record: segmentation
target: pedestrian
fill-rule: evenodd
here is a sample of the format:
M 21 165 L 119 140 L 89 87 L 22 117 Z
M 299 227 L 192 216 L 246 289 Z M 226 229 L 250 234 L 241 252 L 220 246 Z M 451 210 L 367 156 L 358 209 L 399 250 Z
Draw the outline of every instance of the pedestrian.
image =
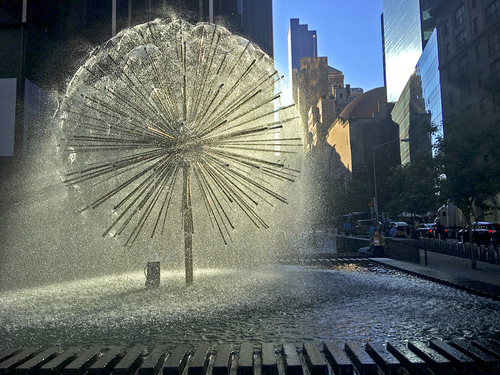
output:
M 417 239 L 419 238 L 418 235 L 417 231 L 415 230 L 414 226 L 411 226 L 410 228 L 411 238 L 413 239 Z
M 371 227 L 370 226 L 369 235 L 371 237 L 376 229 L 379 229 L 380 231 L 379 224 L 377 221 L 374 221 Z
M 349 222 L 345 222 L 347 223 L 344 223 L 344 232 L 345 236 L 350 236 L 351 234 L 351 230 L 352 228 L 350 223 Z
M 436 223 L 436 237 L 441 240 L 445 240 L 446 239 L 445 234 L 444 226 L 441 224 L 439 220 L 437 220 Z
M 369 246 L 372 251 L 373 255 L 376 257 L 380 257 L 384 255 L 385 253 L 385 249 L 386 245 L 385 240 L 379 229 L 375 229 L 375 230 L 369 241 Z
M 396 237 L 397 233 L 397 228 L 395 224 L 392 224 L 390 231 L 389 229 L 389 234 L 392 238 Z

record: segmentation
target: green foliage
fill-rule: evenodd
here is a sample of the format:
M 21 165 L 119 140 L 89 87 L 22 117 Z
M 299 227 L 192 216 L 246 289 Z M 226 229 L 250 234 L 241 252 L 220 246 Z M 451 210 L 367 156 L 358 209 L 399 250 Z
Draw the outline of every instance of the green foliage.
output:
M 477 219 L 477 213 L 475 209 L 479 208 L 483 214 L 495 209 L 490 199 L 500 192 L 500 127 L 498 119 L 492 120 L 464 116 L 448 125 L 446 129 L 446 136 L 438 140 L 436 162 L 442 176 L 441 187 L 441 194 L 444 199 L 453 203 L 462 210 L 467 219 L 472 221 Z
M 408 164 L 396 167 L 392 171 L 391 175 L 388 179 L 388 185 L 391 189 L 391 200 L 387 203 L 386 208 L 390 215 L 395 216 L 403 212 L 425 215 L 429 212 L 436 211 L 440 204 L 440 197 L 438 193 L 439 183 L 439 174 L 431 155 L 420 155 L 417 159 Z
M 353 180 L 347 181 L 330 179 L 330 182 L 328 188 L 328 198 L 330 210 L 329 213 L 331 218 L 333 216 L 339 217 L 346 214 L 354 212 L 365 212 L 370 210 L 368 205 L 371 201 L 369 190 L 367 184 Z

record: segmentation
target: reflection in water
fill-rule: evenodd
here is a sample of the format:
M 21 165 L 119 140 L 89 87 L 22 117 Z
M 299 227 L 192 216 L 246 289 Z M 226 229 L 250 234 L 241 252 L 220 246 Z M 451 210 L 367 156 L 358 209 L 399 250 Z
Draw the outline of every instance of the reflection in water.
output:
M 173 345 L 203 341 L 236 343 L 244 341 L 263 342 L 297 342 L 311 340 L 321 341 L 353 339 L 363 341 L 383 341 L 427 340 L 433 337 L 449 338 L 458 337 L 491 336 L 500 325 L 500 303 L 394 271 L 377 268 L 367 268 L 351 265 L 342 270 L 312 269 L 292 266 L 262 267 L 254 269 L 200 269 L 195 276 L 201 281 L 189 289 L 184 286 L 181 270 L 163 270 L 161 288 L 151 290 L 144 287 L 144 274 L 140 272 L 0 293 L 0 337 L 4 338 L 0 348 L 39 345 L 83 346 L 144 343 Z

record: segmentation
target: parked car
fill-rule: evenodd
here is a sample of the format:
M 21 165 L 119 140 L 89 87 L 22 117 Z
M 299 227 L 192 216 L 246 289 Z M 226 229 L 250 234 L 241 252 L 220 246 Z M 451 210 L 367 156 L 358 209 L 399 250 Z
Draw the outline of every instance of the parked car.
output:
M 370 219 L 365 219 L 363 220 L 358 220 L 352 229 L 353 234 L 356 235 L 368 235 L 371 227 L 376 220 Z M 384 230 L 384 226 L 379 220 L 379 228 L 380 228 L 382 232 Z
M 470 230 L 470 226 L 468 226 L 458 232 L 458 237 L 459 241 L 464 242 L 469 242 L 469 232 L 472 232 L 472 239 L 474 243 L 488 245 L 493 242 L 494 243 L 498 243 L 500 238 L 500 224 L 496 223 L 484 222 L 475 222 L 471 224 L 473 230 Z
M 436 227 L 436 223 L 424 223 L 419 225 L 417 225 L 419 226 L 415 229 L 419 238 L 433 238 L 434 236 L 434 231 Z

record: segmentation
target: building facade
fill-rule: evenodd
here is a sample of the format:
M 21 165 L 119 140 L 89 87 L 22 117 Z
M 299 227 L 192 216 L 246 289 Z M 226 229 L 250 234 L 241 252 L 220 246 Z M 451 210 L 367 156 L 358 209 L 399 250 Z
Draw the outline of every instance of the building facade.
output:
M 438 33 L 437 29 L 434 29 L 416 66 L 415 73 L 418 78 L 422 94 L 424 110 L 430 114 L 430 121 L 436 130 L 431 137 L 431 145 L 436 144 L 436 137 L 444 137 L 443 124 L 442 102 L 441 79 L 439 61 L 439 56 Z
M 362 93 L 362 89 L 358 89 L 354 90 L 355 96 L 351 96 L 351 89 L 349 84 L 344 85 L 344 77 L 343 72 L 329 66 L 327 57 L 306 57 L 301 58 L 300 73 L 294 69 L 293 82 L 293 99 L 296 104 L 302 119 L 306 136 L 306 150 L 310 150 L 324 146 L 328 127 L 330 127 L 335 119 L 354 98 Z
M 321 96 L 317 104 L 309 108 L 308 115 L 308 130 L 309 138 L 306 147 L 308 150 L 321 149 L 325 148 L 329 125 L 330 126 L 335 121 L 335 99 L 331 96 Z
M 456 2 L 438 1 L 431 12 L 437 20 L 437 24 L 441 78 L 443 116 L 445 135 L 448 128 L 452 128 L 453 119 L 462 115 L 475 115 L 483 118 L 496 116 L 500 111 L 500 0 L 465 0 Z
M 399 125 L 399 138 L 409 141 L 400 143 L 400 155 L 402 164 L 410 163 L 418 155 L 432 155 L 431 140 L 429 134 L 431 117 L 430 113 L 426 111 L 422 87 L 421 77 L 414 73 L 410 78 L 408 82 L 391 112 L 392 120 Z
M 437 137 L 443 136 L 443 127 L 441 93 L 441 88 L 438 51 L 437 30 L 435 29 L 428 41 L 417 63 L 414 71 L 397 101 L 391 114 L 393 119 L 399 126 L 399 133 L 400 139 L 407 139 L 408 142 L 401 143 L 401 164 L 408 164 L 419 155 L 432 155 L 435 142 Z M 431 125 L 437 129 L 435 133 L 430 134 Z
M 1 94 L 0 115 L 2 126 L 0 137 L 0 163 L 11 163 L 5 157 L 21 157 L 29 151 L 31 140 L 35 142 L 43 129 L 33 128 L 32 124 L 42 125 L 32 115 L 48 109 L 43 106 L 52 102 L 49 96 L 50 91 L 64 92 L 67 81 L 78 68 L 88 53 L 123 29 L 158 18 L 181 18 L 192 23 L 212 21 L 225 27 L 231 32 L 245 37 L 256 44 L 272 58 L 273 54 L 272 0 L 229 0 L 225 1 L 209 0 L 112 0 L 108 1 L 96 0 L 76 1 L 2 0 L 0 15 L 0 90 Z
M 414 70 L 421 53 L 432 33 L 435 21 L 431 16 L 429 11 L 435 0 L 383 0 L 383 16 L 382 18 L 384 58 L 384 77 L 389 102 L 396 102 Z
M 333 170 L 331 174 L 342 180 L 354 179 L 368 184 L 373 187 L 374 183 L 373 178 L 374 174 L 373 165 L 375 165 L 377 175 L 383 180 L 391 166 L 395 166 L 400 163 L 398 142 L 399 138 L 398 125 L 392 121 L 390 114 L 394 104 L 386 101 L 385 87 L 381 87 L 369 91 L 359 96 L 345 107 L 342 112 L 328 129 L 327 143 L 334 148 L 342 164 L 344 175 Z M 378 148 L 376 153 L 373 148 L 381 145 L 386 145 L 382 148 Z M 376 159 L 374 164 L 374 155 Z
M 300 72 L 301 66 L 300 59 L 304 57 L 317 57 L 317 39 L 315 30 L 309 30 L 307 24 L 300 25 L 299 19 L 290 19 L 288 34 L 288 55 L 289 77 L 293 77 L 293 70 Z
M 343 72 L 339 71 L 339 70 L 332 67 L 328 66 L 328 81 L 330 94 L 334 94 L 335 89 L 342 88 L 344 87 L 344 76 Z
M 307 132 L 309 113 L 309 108 L 315 107 L 320 97 L 329 95 L 328 72 L 327 57 L 302 57 L 300 61 L 299 71 L 294 70 L 292 85 L 292 96 L 301 116 L 303 124 Z

